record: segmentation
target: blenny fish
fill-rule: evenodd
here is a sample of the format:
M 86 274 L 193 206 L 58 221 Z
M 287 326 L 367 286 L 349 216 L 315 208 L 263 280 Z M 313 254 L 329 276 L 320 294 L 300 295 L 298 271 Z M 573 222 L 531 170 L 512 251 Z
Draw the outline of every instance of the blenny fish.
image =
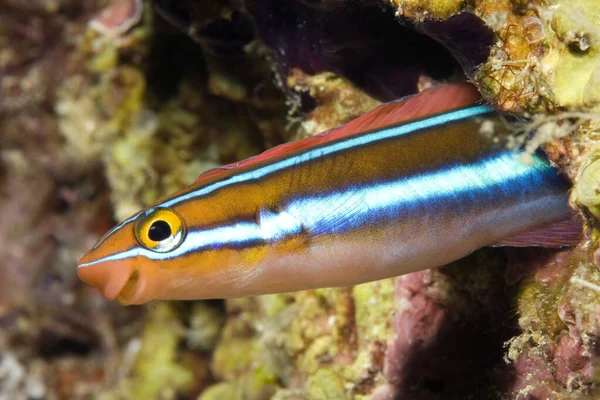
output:
M 489 105 L 481 104 L 478 92 L 469 84 L 455 84 L 428 89 L 416 95 L 383 105 L 345 125 L 313 137 L 276 147 L 248 160 L 205 172 L 195 183 L 123 221 L 105 235 L 93 249 L 81 259 L 77 272 L 81 279 L 99 289 L 109 301 L 116 298 L 123 304 L 138 304 L 157 299 L 194 299 L 239 297 L 323 287 L 349 286 L 448 264 L 478 249 L 571 217 L 568 201 L 569 184 L 541 154 L 527 154 L 509 149 L 498 139 L 509 134 L 507 124 Z

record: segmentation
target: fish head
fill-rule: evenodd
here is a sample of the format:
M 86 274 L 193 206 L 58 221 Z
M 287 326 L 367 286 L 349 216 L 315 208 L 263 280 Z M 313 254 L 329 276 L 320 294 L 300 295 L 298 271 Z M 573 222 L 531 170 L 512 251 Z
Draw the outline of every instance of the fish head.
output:
M 182 211 L 178 206 L 168 207 L 157 205 L 142 211 L 122 222 L 110 231 L 78 262 L 77 273 L 80 279 L 101 291 L 108 300 L 116 299 L 122 304 L 140 304 L 156 299 L 191 299 L 228 297 L 222 290 L 223 275 L 227 275 L 227 266 L 236 264 L 236 253 L 225 249 L 199 249 L 198 243 L 204 238 L 188 234 L 189 223 L 196 224 L 194 220 L 186 222 L 182 216 Z M 211 232 L 201 231 L 205 236 L 209 236 Z

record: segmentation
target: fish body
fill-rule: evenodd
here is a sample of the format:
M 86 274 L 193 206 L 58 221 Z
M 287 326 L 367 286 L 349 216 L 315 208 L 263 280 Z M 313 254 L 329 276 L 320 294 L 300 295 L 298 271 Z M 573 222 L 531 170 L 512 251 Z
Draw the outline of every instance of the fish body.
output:
M 482 124 L 491 125 L 500 138 L 507 128 L 490 106 L 473 104 L 478 97 L 472 88 L 461 84 L 428 90 L 413 97 L 385 105 L 340 128 L 312 138 L 272 150 L 249 160 L 204 174 L 194 184 L 126 220 L 111 231 L 78 264 L 79 277 L 100 289 L 109 300 L 116 297 L 124 304 L 137 304 L 156 299 L 190 299 L 238 297 L 315 288 L 352 285 L 399 275 L 452 262 L 481 247 L 495 244 L 520 232 L 531 230 L 568 218 L 571 214 L 567 202 L 569 185 L 539 153 L 525 157 L 521 152 L 510 150 L 482 131 Z

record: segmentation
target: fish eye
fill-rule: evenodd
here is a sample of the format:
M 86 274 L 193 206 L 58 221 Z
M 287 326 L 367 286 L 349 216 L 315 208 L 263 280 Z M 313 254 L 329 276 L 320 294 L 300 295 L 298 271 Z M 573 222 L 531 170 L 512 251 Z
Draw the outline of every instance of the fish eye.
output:
M 157 252 L 167 252 L 176 249 L 182 242 L 185 236 L 185 226 L 183 220 L 177 213 L 170 209 L 157 207 L 151 209 L 144 213 L 142 213 L 136 222 L 135 232 L 138 242 L 147 249 Z
M 157 220 L 151 224 L 148 232 L 148 236 L 150 240 L 158 242 L 165 240 L 171 236 L 171 228 L 168 222 L 161 220 Z

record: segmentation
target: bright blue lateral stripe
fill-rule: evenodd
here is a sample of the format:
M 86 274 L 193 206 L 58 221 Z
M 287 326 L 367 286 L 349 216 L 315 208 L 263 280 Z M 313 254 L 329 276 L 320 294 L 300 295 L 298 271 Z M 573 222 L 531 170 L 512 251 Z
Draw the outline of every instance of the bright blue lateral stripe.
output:
M 239 183 L 246 182 L 262 178 L 268 175 L 303 163 L 311 160 L 349 149 L 388 139 L 405 135 L 414 132 L 474 117 L 493 112 L 493 108 L 488 105 L 479 105 L 429 117 L 424 119 L 393 126 L 345 139 L 341 139 L 290 157 L 268 165 L 230 177 L 226 179 L 166 201 L 157 207 L 168 207 L 209 194 L 220 188 Z M 98 247 L 110 236 L 126 225 L 135 221 L 141 213 L 137 214 L 120 223 L 105 235 L 94 248 Z M 127 252 L 127 257 L 132 257 L 139 253 L 132 250 L 110 256 L 111 260 L 122 259 L 123 254 Z M 221 236 L 214 230 L 207 230 L 213 233 L 213 240 Z M 150 252 L 146 254 L 143 249 L 139 254 L 152 255 L 156 256 L 158 253 Z M 164 258 L 172 253 L 164 253 Z M 92 264 L 108 260 L 98 260 Z M 209 236 L 199 242 L 205 242 Z M 232 236 L 239 238 L 240 234 Z M 161 257 L 150 257 L 156 259 Z M 229 229 L 234 229 L 233 225 Z M 88 266 L 86 264 L 79 267 Z M 250 232 L 244 229 L 246 233 Z
M 365 145 L 375 142 L 404 135 L 416 131 L 442 125 L 492 112 L 493 108 L 488 105 L 479 105 L 438 115 L 421 120 L 378 130 L 362 135 L 352 137 L 348 139 L 333 142 L 322 147 L 318 147 L 260 168 L 233 176 L 203 188 L 185 194 L 162 203 L 161 207 L 168 207 L 203 196 L 223 187 L 262 178 L 265 176 L 319 157 L 325 156 L 351 148 Z
M 225 246 L 244 247 L 279 239 L 299 233 L 299 227 L 304 227 L 310 233 L 316 231 L 326 234 L 341 233 L 364 225 L 366 219 L 373 223 L 379 220 L 393 217 L 402 209 L 436 204 L 461 203 L 465 201 L 484 201 L 491 196 L 512 197 L 525 190 L 532 195 L 550 183 L 558 183 L 561 179 L 551 167 L 541 158 L 534 156 L 532 166 L 524 163 L 519 154 L 508 150 L 468 166 L 459 165 L 420 176 L 415 176 L 397 181 L 365 186 L 291 200 L 280 213 L 267 213 L 261 220 L 260 225 L 253 221 L 239 221 L 229 225 L 208 229 L 190 230 L 182 245 L 169 253 L 158 253 L 138 247 L 80 266 L 84 267 L 105 261 L 126 259 L 140 255 L 156 260 L 165 260 L 183 256 L 193 252 L 219 248 Z M 340 210 L 344 210 L 343 206 L 351 195 L 360 200 L 350 214 L 334 216 L 335 224 L 328 226 L 322 213 L 324 209 L 337 208 L 341 203 Z

